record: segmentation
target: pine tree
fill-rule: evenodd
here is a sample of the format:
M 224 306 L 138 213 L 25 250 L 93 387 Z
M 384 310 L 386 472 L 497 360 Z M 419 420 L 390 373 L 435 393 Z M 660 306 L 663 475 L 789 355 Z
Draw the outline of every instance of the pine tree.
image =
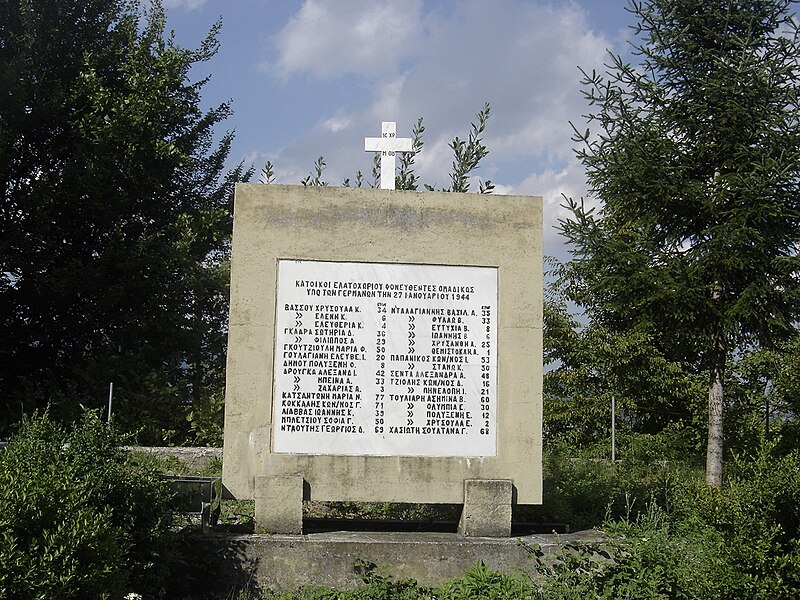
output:
M 714 487 L 722 482 L 724 379 L 730 357 L 743 348 L 768 347 L 791 335 L 800 312 L 800 275 L 797 251 L 800 240 L 800 46 L 790 0 L 631 0 L 629 10 L 637 19 L 636 67 L 612 55 L 606 74 L 585 73 L 584 90 L 591 109 L 587 131 L 576 131 L 577 153 L 586 170 L 590 191 L 599 204 L 597 211 L 570 199 L 571 217 L 562 221 L 561 229 L 573 246 L 573 258 L 565 271 L 573 298 L 609 330 L 641 329 L 659 341 L 670 357 L 709 372 L 707 482 Z

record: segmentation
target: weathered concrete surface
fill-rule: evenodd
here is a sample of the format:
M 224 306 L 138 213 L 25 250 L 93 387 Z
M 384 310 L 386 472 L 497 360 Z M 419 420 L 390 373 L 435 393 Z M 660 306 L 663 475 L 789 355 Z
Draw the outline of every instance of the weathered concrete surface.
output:
M 257 476 L 301 476 L 307 484 L 306 500 L 463 503 L 464 479 L 512 479 L 516 503 L 537 504 L 541 503 L 542 336 L 542 198 L 536 197 L 268 185 L 236 184 L 231 275 L 231 300 L 227 368 L 223 484 L 235 498 L 253 498 Z M 498 299 L 497 442 L 496 455 L 476 457 L 343 456 L 280 454 L 272 450 L 274 341 L 277 265 L 281 259 L 496 267 L 498 271 Z
M 462 534 L 469 537 L 508 537 L 511 533 L 513 484 L 511 480 L 465 480 L 464 485 L 464 502 L 459 529 Z
M 206 592 L 220 591 L 224 594 L 236 586 L 242 587 L 249 581 L 257 583 L 263 591 L 282 592 L 305 586 L 323 585 L 341 589 L 357 587 L 363 583 L 355 561 L 363 561 L 377 565 L 379 574 L 389 576 L 396 580 L 412 578 L 421 584 L 434 585 L 459 576 L 480 560 L 494 569 L 507 573 L 519 572 L 535 575 L 536 563 L 531 553 L 537 545 L 545 556 L 556 554 L 566 543 L 578 541 L 601 541 L 601 532 L 587 531 L 563 535 L 534 535 L 510 538 L 466 538 L 458 534 L 436 533 L 344 532 L 319 533 L 299 536 L 289 535 L 213 535 L 199 536 L 190 540 L 192 556 L 198 557 L 199 572 L 185 574 L 188 578 L 207 583 Z
M 129 446 L 124 450 L 137 453 L 150 454 L 163 458 L 175 458 L 186 464 L 189 469 L 193 471 L 200 471 L 207 467 L 212 460 L 217 461 L 221 461 L 223 457 L 223 449 L 211 447 L 155 447 Z
M 303 530 L 303 477 L 293 476 L 276 477 L 257 477 L 255 485 L 255 527 L 256 533 L 268 533 L 301 534 Z

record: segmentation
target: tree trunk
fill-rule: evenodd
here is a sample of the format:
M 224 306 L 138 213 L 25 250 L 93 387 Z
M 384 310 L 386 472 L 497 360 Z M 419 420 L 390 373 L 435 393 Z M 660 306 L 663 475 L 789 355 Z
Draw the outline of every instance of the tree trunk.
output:
M 713 356 L 710 374 L 710 381 L 708 401 L 709 412 L 706 470 L 706 481 L 709 486 L 717 488 L 722 487 L 723 463 L 723 421 L 724 389 L 723 385 L 726 360 L 726 350 L 722 336 L 718 336 L 713 352 Z

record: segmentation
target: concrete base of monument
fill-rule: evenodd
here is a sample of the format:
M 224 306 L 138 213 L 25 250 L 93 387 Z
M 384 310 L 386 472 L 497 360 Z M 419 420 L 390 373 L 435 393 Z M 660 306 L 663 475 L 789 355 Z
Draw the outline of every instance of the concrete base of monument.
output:
M 464 483 L 463 508 L 459 525 L 459 533 L 467 537 L 509 537 L 511 533 L 512 507 L 514 500 L 514 488 L 512 480 L 466 479 Z M 303 534 L 303 513 L 304 479 L 301 475 L 279 476 L 255 477 L 255 516 L 255 533 L 282 534 Z
M 304 482 L 302 476 L 273 476 L 271 477 L 256 477 L 255 482 L 255 513 L 254 517 L 256 533 L 268 533 L 299 534 L 303 533 L 302 529 L 303 489 Z
M 464 481 L 464 503 L 459 526 L 459 532 L 468 537 L 507 537 L 511 535 L 512 508 L 513 496 L 513 482 L 509 480 L 492 480 L 470 479 Z
M 211 534 L 189 539 L 191 556 L 209 558 L 187 567 L 197 572 L 187 572 L 184 576 L 203 583 L 205 592 L 226 594 L 232 589 L 257 584 L 261 589 L 279 593 L 305 586 L 327 586 L 339 589 L 353 588 L 363 584 L 363 568 L 357 565 L 374 564 L 378 574 L 400 580 L 412 578 L 422 585 L 435 585 L 464 574 L 468 568 L 480 561 L 492 568 L 507 573 L 524 573 L 535 577 L 537 565 L 531 553 L 540 552 L 545 557 L 557 554 L 565 545 L 575 542 L 602 542 L 602 534 L 591 530 L 577 533 L 534 535 L 500 538 L 468 537 L 455 533 L 413 532 L 328 532 L 303 535 L 255 535 Z

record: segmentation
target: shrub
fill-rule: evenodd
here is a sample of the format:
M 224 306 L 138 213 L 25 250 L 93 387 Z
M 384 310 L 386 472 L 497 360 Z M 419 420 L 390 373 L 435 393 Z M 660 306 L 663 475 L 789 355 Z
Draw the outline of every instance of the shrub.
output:
M 169 530 L 171 519 L 168 490 L 155 472 L 133 467 L 122 450 L 119 437 L 101 423 L 95 414 L 89 412 L 70 432 L 56 424 L 45 414 L 26 419 L 0 456 L 0 565 L 0 598 L 117 598 L 131 590 L 151 596 L 161 595 L 163 581 L 168 572 L 172 546 Z
M 723 541 L 718 532 L 706 524 L 696 523 L 689 527 L 683 522 L 675 522 L 667 511 L 655 502 L 650 502 L 634 519 L 627 517 L 605 523 L 606 537 L 602 543 L 571 542 L 565 545 L 555 558 L 545 556 L 539 547 L 530 547 L 536 561 L 538 576 L 534 579 L 536 598 L 554 600 L 593 598 L 665 599 L 690 599 L 739 598 L 726 595 L 726 583 L 736 577 L 735 569 L 720 555 Z
M 785 456 L 776 456 L 773 446 L 762 448 L 754 458 L 736 458 L 730 466 L 728 479 L 722 489 L 710 489 L 700 477 L 688 477 L 676 480 L 663 498 L 647 503 L 644 511 L 632 511 L 603 524 L 608 537 L 604 544 L 570 544 L 554 562 L 547 561 L 535 550 L 541 575 L 539 597 L 553 599 L 594 597 L 607 598 L 789 599 L 798 597 L 800 590 L 800 455 L 797 451 Z
M 531 597 L 532 589 L 528 580 L 514 575 L 505 574 L 486 566 L 481 560 L 468 569 L 464 576 L 442 586 L 433 597 L 443 600 L 480 600 L 484 599 L 499 600 L 514 600 Z
M 720 560 L 726 563 L 734 574 L 718 583 L 724 590 L 723 597 L 742 597 L 757 599 L 796 598 L 800 592 L 800 453 L 796 451 L 784 456 L 775 456 L 775 445 L 763 445 L 755 457 L 736 457 L 730 466 L 728 480 L 721 490 L 715 490 L 701 484 L 685 485 L 681 495 L 676 496 L 676 519 L 682 520 L 687 528 L 710 527 L 722 538 L 718 548 Z
M 525 514 L 519 514 L 520 518 L 541 522 L 569 524 L 572 530 L 577 530 L 598 527 L 607 519 L 633 518 L 653 500 L 665 507 L 677 481 L 697 478 L 697 473 L 690 468 L 678 466 L 663 462 L 652 463 L 629 460 L 612 462 L 607 460 L 571 457 L 567 448 L 557 446 L 545 454 L 543 464 L 543 503 L 541 507 L 526 507 Z

